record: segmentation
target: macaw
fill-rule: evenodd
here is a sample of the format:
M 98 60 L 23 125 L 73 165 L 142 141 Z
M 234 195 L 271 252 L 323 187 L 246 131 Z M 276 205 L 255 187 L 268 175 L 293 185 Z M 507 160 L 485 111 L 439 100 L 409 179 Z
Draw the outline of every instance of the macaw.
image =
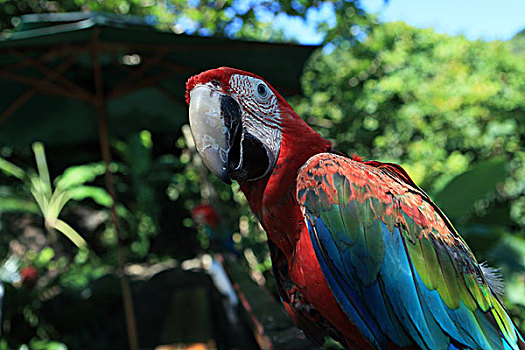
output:
M 500 282 L 493 272 L 477 262 L 472 252 L 445 215 L 399 165 L 349 157 L 333 148 L 331 143 L 308 126 L 273 87 L 257 75 L 236 69 L 223 67 L 206 71 L 190 78 L 187 83 L 186 99 L 189 105 L 189 120 L 196 147 L 207 167 L 224 182 L 237 181 L 253 212 L 267 233 L 276 284 L 286 310 L 305 334 L 321 345 L 325 336 L 330 336 L 351 349 L 525 349 L 524 340 L 505 310 L 498 294 Z

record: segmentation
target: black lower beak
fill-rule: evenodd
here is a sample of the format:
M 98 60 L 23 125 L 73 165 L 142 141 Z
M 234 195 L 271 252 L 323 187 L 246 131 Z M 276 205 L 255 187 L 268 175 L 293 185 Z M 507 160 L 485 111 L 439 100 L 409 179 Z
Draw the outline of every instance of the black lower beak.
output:
M 237 133 L 232 146 L 228 153 L 227 171 L 230 178 L 240 181 L 255 180 L 264 176 L 267 172 L 269 165 L 271 164 L 268 151 L 264 145 L 250 133 L 241 131 Z
M 229 148 L 227 154 L 227 173 L 230 178 L 239 181 L 246 181 L 259 179 L 265 175 L 273 161 L 270 157 L 271 153 L 264 144 L 243 128 L 240 106 L 233 98 L 224 94 L 221 98 L 221 112 L 224 117 L 224 122 L 228 132 L 227 137 Z

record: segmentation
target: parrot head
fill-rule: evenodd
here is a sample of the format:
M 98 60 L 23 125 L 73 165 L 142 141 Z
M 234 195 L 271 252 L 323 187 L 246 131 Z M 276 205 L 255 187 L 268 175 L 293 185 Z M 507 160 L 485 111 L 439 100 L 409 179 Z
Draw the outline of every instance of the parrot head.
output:
M 187 83 L 186 99 L 189 105 L 189 120 L 196 147 L 207 167 L 223 181 L 229 183 L 233 180 L 240 182 L 259 180 L 271 173 L 279 156 L 282 138 L 283 112 L 292 109 L 278 92 L 261 78 L 251 73 L 231 68 L 222 67 L 204 72 L 189 79 Z

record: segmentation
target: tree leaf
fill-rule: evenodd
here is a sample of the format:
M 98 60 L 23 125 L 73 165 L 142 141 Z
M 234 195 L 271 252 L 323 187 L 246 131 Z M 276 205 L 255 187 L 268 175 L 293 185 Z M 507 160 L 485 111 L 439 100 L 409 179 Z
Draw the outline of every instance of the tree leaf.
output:
M 476 163 L 474 167 L 468 171 L 452 179 L 439 193 L 434 196 L 434 200 L 439 207 L 451 218 L 456 219 L 463 219 L 472 212 L 477 201 L 486 199 L 489 194 L 494 192 L 498 183 L 504 180 L 506 175 L 506 171 L 505 167 L 506 161 L 502 159 L 493 159 Z
M 36 205 L 34 201 L 28 199 L 11 196 L 0 196 L 0 212 L 27 212 L 37 214 L 41 214 L 40 208 Z
M 40 252 L 35 260 L 35 265 L 40 268 L 46 266 L 51 260 L 55 255 L 53 248 L 49 247 L 44 247 Z
M 12 163 L 2 158 L 0 158 L 0 170 L 7 174 L 11 176 L 17 177 L 18 179 L 22 180 L 24 179 L 26 175 L 24 171 L 19 167 Z
M 64 234 L 67 237 L 78 247 L 83 247 L 87 245 L 85 240 L 69 225 L 65 222 L 57 218 L 54 222 L 50 223 L 52 227 Z
M 73 188 L 68 191 L 71 198 L 78 201 L 84 199 L 89 198 L 96 202 L 96 203 L 100 205 L 108 208 L 112 206 L 113 200 L 109 194 L 104 188 L 92 186 L 80 186 Z
M 33 145 L 33 149 L 38 170 L 38 175 L 41 181 L 42 190 L 45 196 L 48 198 L 52 195 L 52 190 L 48 167 L 44 147 L 41 142 L 34 142 Z
M 97 177 L 104 174 L 105 170 L 105 165 L 102 163 L 91 163 L 83 165 L 73 166 L 66 169 L 62 175 L 55 180 L 55 184 L 56 188 L 69 189 L 90 182 L 94 181 Z

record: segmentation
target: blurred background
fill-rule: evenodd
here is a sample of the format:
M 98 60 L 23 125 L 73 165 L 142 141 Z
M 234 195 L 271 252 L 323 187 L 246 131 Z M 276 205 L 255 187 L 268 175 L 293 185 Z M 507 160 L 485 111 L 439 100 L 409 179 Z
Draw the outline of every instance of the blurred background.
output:
M 192 75 L 209 68 L 225 65 L 253 71 L 277 87 L 305 120 L 343 152 L 400 164 L 446 213 L 480 260 L 499 269 L 505 280 L 504 304 L 520 329 L 525 330 L 525 33 L 524 6 L 518 1 L 415 2 L 404 0 L 331 1 L 199 0 L 0 0 L 0 349 L 310 349 L 311 345 L 283 313 L 275 291 L 265 234 L 251 213 L 237 184 L 227 186 L 208 173 L 195 151 L 187 121 L 184 82 Z M 327 343 L 326 348 L 337 348 L 337 344 Z

